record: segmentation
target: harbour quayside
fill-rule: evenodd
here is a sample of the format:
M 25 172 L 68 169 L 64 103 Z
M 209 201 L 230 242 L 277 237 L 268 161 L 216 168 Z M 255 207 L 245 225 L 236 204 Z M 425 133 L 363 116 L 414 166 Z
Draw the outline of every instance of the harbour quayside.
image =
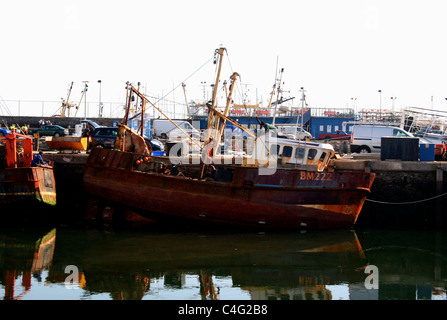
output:
M 353 227 L 368 195 L 375 177 L 374 173 L 359 171 L 338 171 L 331 165 L 334 152 L 332 145 L 280 138 L 267 124 L 255 134 L 228 117 L 235 82 L 239 75 L 235 72 L 230 78 L 224 113 L 217 110 L 215 101 L 219 80 L 224 48 L 215 50 L 219 63 L 212 101 L 208 105 L 208 125 L 201 138 L 196 140 L 190 137 L 190 144 L 199 145 L 200 155 L 177 155 L 176 148 L 172 148 L 168 156 L 150 156 L 152 150 L 142 137 L 143 129 L 141 125 L 137 133 L 127 126 L 131 101 L 140 101 L 142 124 L 147 102 L 164 115 L 147 97 L 131 84 L 127 83 L 126 112 L 122 122 L 118 124 L 119 130 L 114 150 L 110 149 L 94 148 L 90 153 L 84 170 L 84 183 L 86 191 L 92 196 L 86 218 L 93 219 L 115 219 L 119 207 L 127 208 L 119 216 L 127 220 L 148 219 L 167 222 L 207 222 L 230 226 L 252 227 L 266 229 L 320 229 Z M 239 141 L 248 153 L 244 154 L 221 154 L 221 141 L 227 122 L 238 127 L 248 135 Z

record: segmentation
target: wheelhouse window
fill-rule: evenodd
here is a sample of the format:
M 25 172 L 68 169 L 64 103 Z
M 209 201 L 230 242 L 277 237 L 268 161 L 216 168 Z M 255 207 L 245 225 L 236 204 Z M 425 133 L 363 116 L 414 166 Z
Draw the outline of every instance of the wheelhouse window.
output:
M 313 160 L 315 157 L 317 153 L 317 150 L 315 149 L 310 149 L 308 153 L 308 160 Z
M 300 148 L 299 146 L 296 150 L 295 157 L 298 159 L 304 159 L 305 155 L 305 154 L 306 149 L 304 148 Z
M 280 145 L 272 144 L 270 150 L 271 156 L 277 156 L 279 154 L 280 150 Z M 267 152 L 268 152 L 267 148 L 266 151 Z M 266 156 L 268 156 L 267 153 Z
M 327 154 L 325 153 L 327 152 L 322 152 L 321 156 L 320 157 L 319 161 L 324 162 Z
M 289 146 L 285 146 L 283 149 L 283 153 L 282 156 L 285 157 L 291 157 L 293 152 L 293 148 Z

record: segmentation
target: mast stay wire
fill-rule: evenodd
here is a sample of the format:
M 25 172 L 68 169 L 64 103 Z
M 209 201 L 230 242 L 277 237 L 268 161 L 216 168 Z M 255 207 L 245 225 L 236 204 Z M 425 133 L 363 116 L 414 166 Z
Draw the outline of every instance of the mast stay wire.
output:
M 243 102 L 244 108 L 247 114 L 248 114 L 248 111 L 247 106 L 244 99 L 243 98 L 243 90 L 242 83 L 240 80 L 236 88 L 241 88 L 236 91 L 239 93 L 239 96 Z M 262 138 L 260 141 L 262 145 L 267 153 L 268 154 L 270 154 L 270 143 L 267 145 L 265 141 Z M 227 54 L 227 58 L 230 68 L 231 72 L 234 73 L 233 67 L 232 67 L 228 51 Z M 251 122 L 251 116 L 249 116 L 249 125 Z M 277 160 L 277 155 L 273 155 L 275 156 L 275 160 Z M 240 74 L 239 77 L 240 78 L 241 78 Z M 249 130 L 251 130 L 250 127 Z
M 246 113 L 247 114 L 250 116 L 248 118 L 249 130 L 251 126 L 251 116 L 249 112 L 248 111 L 247 104 L 244 98 L 244 90 L 242 85 L 242 81 L 239 81 L 236 87 L 238 95 L 242 102 Z M 231 72 L 234 73 L 234 72 L 230 59 L 228 51 L 227 53 L 227 58 L 230 68 Z M 241 75 L 239 75 L 240 80 L 241 79 Z
M 204 63 L 190 75 L 184 80 L 182 81 L 170 91 L 157 100 L 154 104 L 158 104 L 158 103 L 169 95 L 184 83 L 187 81 L 194 75 L 199 71 L 206 65 L 215 58 L 213 57 L 212 57 Z M 138 116 L 139 116 L 141 112 L 136 114 L 131 118 L 129 119 L 133 119 Z M 148 95 L 142 93 L 146 98 L 150 97 Z

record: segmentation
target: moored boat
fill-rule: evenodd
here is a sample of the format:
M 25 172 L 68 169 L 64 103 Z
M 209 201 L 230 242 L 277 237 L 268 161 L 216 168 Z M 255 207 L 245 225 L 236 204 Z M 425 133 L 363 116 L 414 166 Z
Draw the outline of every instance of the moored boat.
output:
M 0 203 L 3 207 L 7 205 L 16 208 L 38 204 L 54 206 L 56 203 L 56 196 L 55 181 L 52 167 L 47 165 L 42 165 L 34 167 L 31 166 L 33 155 L 32 145 L 33 145 L 31 137 L 7 130 L 2 130 L 0 137 Z
M 165 221 L 171 218 L 205 221 L 243 226 L 282 229 L 306 229 L 351 228 L 355 223 L 374 179 L 374 174 L 362 172 L 336 172 L 287 168 L 277 169 L 273 175 L 259 175 L 259 168 L 239 166 L 216 166 L 215 179 L 200 179 L 198 166 L 195 167 L 196 175 L 185 176 L 160 173 L 157 169 L 165 162 L 154 159 L 149 164 L 154 170 L 142 171 L 134 163 L 139 156 L 131 153 L 95 148 L 90 154 L 85 169 L 84 181 L 86 190 L 91 194 L 127 206 L 146 218 Z M 192 172 L 188 165 L 179 165 L 179 172 Z
M 209 107 L 208 128 L 201 140 L 192 142 L 201 145 L 202 154 L 198 157 L 178 157 L 174 147 L 167 157 L 150 157 L 150 146 L 145 144 L 141 135 L 126 126 L 131 100 L 141 99 L 141 115 L 144 115 L 146 103 L 153 104 L 137 89 L 128 83 L 128 102 L 126 114 L 121 124 L 115 146 L 119 150 L 92 149 L 84 170 L 84 183 L 86 191 L 96 197 L 107 200 L 107 218 L 111 218 L 113 203 L 125 206 L 141 217 L 159 221 L 198 221 L 257 228 L 288 229 L 310 229 L 351 228 L 355 223 L 375 178 L 374 172 L 338 172 L 329 165 L 334 154 L 332 145 L 279 138 L 267 130 L 254 134 L 228 117 L 234 83 L 239 74 L 235 73 L 231 76 L 227 105 L 223 113 L 215 109 L 214 98 Z M 220 155 L 222 136 L 227 122 L 247 132 L 253 145 L 251 154 L 238 156 Z M 101 216 L 101 207 L 96 205 L 98 212 L 89 212 L 90 219 Z M 220 71 L 214 87 L 217 91 Z M 222 56 L 224 51 L 221 47 L 218 52 Z

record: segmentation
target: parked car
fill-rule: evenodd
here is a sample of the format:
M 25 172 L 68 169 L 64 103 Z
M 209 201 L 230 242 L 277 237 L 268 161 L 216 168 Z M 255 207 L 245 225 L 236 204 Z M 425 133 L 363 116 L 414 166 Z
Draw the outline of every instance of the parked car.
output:
M 29 134 L 34 134 L 38 133 L 41 136 L 53 136 L 57 137 L 58 136 L 64 136 L 69 135 L 69 130 L 61 126 L 57 125 L 45 125 L 41 127 L 30 131 Z
M 340 130 L 338 130 L 334 133 L 323 133 L 319 134 L 318 139 L 321 140 L 325 139 L 328 140 L 350 140 L 351 138 L 351 134 L 345 133 L 347 132 Z
M 102 126 L 95 122 L 91 120 L 83 119 L 79 122 L 81 122 L 81 124 L 89 125 L 93 128 L 95 129 L 99 127 L 103 127 Z
M 118 133 L 118 127 L 98 127 L 91 133 L 91 140 L 89 146 L 91 148 L 95 147 L 110 148 L 114 148 L 114 144 Z M 152 155 L 164 155 L 164 145 L 158 140 L 149 138 L 145 136 L 144 139 L 149 142 L 152 148 Z
M 118 127 L 96 127 L 91 134 L 91 140 L 89 144 L 90 148 L 96 147 L 109 148 L 113 148 L 117 135 L 118 131 Z
M 439 143 L 446 142 L 447 144 L 447 135 L 434 133 L 432 132 L 428 133 L 422 132 L 424 131 L 420 131 L 413 134 L 417 137 L 422 137 L 434 143 Z
M 419 137 L 421 144 L 433 144 L 435 145 L 434 150 L 435 148 L 435 160 L 439 161 L 443 161 L 447 160 L 447 142 L 442 140 L 432 139 L 428 137 Z
M 444 142 L 440 143 L 436 143 L 435 146 L 435 160 L 439 161 L 443 161 L 447 160 L 447 144 Z

